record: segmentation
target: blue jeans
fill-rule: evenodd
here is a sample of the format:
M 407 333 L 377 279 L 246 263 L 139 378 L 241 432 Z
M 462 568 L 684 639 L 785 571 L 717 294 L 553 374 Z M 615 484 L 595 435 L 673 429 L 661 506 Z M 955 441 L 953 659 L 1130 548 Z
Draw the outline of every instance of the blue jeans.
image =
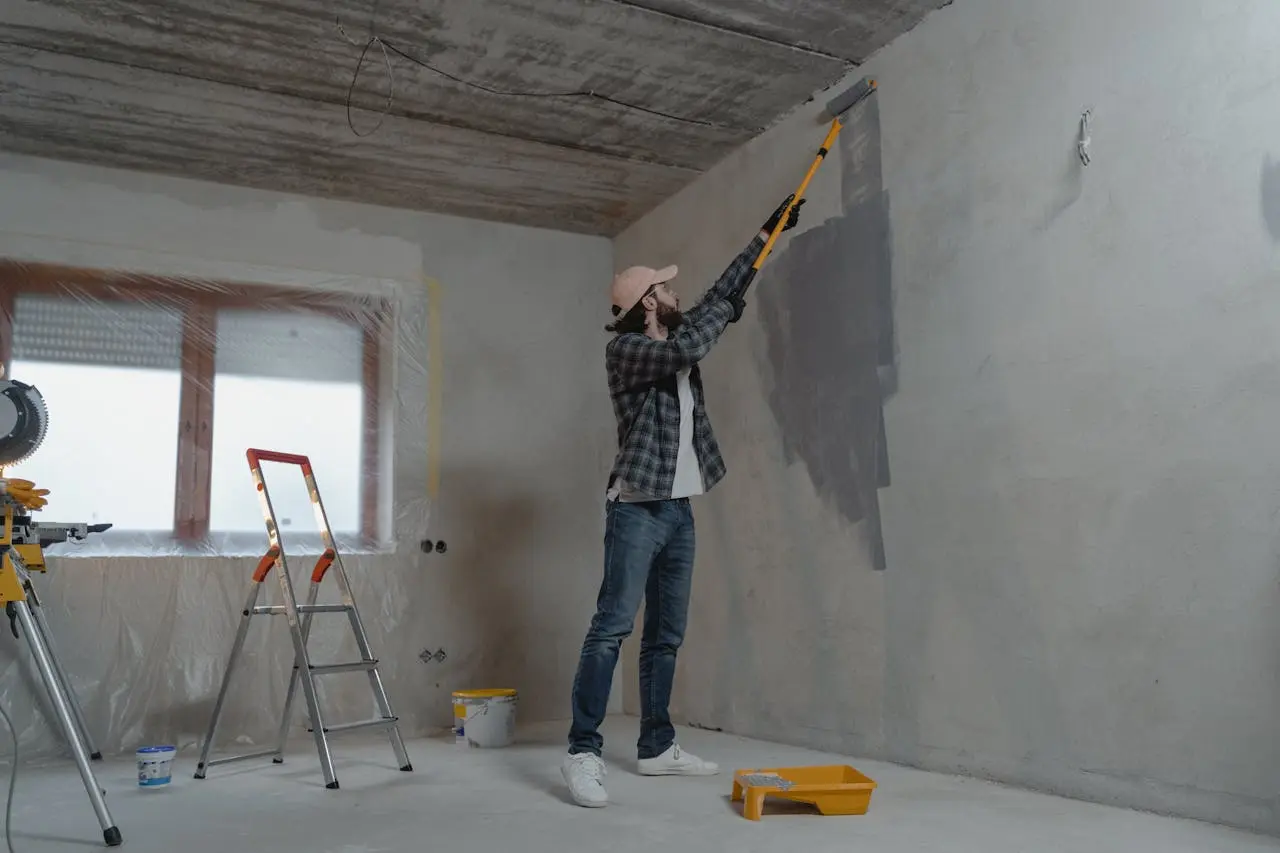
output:
M 639 662 L 641 713 L 638 758 L 658 757 L 674 743 L 675 731 L 668 713 L 678 650 L 683 641 L 690 597 L 695 547 L 694 521 L 688 498 L 640 503 L 608 502 L 606 513 L 604 574 L 597 601 L 597 608 L 584 642 L 572 693 L 573 720 L 569 735 L 569 752 L 601 754 L 603 739 L 598 730 L 604 719 L 621 643 L 631 634 L 642 599 L 646 602 Z

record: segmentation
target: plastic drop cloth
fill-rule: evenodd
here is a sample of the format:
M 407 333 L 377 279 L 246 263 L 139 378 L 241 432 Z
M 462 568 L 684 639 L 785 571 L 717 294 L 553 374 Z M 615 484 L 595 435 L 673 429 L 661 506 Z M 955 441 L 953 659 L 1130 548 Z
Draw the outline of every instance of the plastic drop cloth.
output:
M 429 414 L 428 286 L 353 278 L 300 288 L 0 262 L 0 358 L 8 376 L 37 386 L 51 416 L 47 438 L 33 456 L 5 470 L 52 491 L 37 521 L 113 523 L 108 532 L 46 549 L 49 573 L 34 578 L 59 656 L 88 718 L 94 745 L 108 754 L 166 742 L 187 750 L 203 741 L 255 565 L 267 547 L 266 525 L 244 452 L 250 447 L 309 456 L 367 631 L 406 735 L 426 725 L 411 697 L 396 694 L 397 673 L 418 663 L 419 643 L 406 616 L 409 584 L 424 556 L 432 450 Z M 215 751 L 272 743 L 293 661 L 284 618 L 258 616 L 252 626 L 223 715 Z M 0 641 L 0 697 L 16 724 L 23 758 L 68 753 L 26 644 L 7 631 Z M 298 467 L 263 463 L 297 596 L 304 599 L 321 538 Z M 373 717 L 367 679 L 360 674 L 323 679 L 321 699 L 331 721 Z M 346 618 L 315 618 L 310 647 L 316 663 L 358 659 Z M 259 605 L 282 602 L 273 574 L 263 586 Z M 321 603 L 338 600 L 332 572 L 322 587 Z M 305 728 L 305 702 L 297 701 L 294 726 Z

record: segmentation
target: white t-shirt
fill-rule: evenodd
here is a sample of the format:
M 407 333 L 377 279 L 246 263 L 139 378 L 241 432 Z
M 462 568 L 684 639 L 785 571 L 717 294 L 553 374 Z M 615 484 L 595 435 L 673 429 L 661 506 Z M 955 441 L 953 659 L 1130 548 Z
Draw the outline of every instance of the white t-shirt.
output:
M 694 409 L 694 398 L 690 382 L 690 368 L 677 372 L 677 387 L 680 409 L 678 454 L 671 499 L 684 498 L 702 494 L 705 488 L 693 441 Z M 609 491 L 608 496 L 610 500 L 618 499 L 624 502 L 642 502 L 658 499 L 629 489 L 625 483 L 618 482 Z
M 677 375 L 677 383 L 680 406 L 680 420 L 678 454 L 671 498 L 683 498 L 703 493 L 703 481 L 693 442 L 694 410 L 694 399 L 690 382 L 690 369 L 683 369 Z

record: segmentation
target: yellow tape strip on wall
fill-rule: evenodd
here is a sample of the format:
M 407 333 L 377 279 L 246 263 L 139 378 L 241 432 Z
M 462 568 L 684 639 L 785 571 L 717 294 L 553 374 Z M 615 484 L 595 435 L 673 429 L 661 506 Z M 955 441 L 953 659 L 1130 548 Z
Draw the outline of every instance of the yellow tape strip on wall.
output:
M 423 279 L 427 289 L 428 301 L 428 364 L 427 368 L 428 390 L 427 448 L 428 458 L 428 496 L 433 501 L 438 497 L 440 480 L 442 421 L 443 375 L 441 325 L 441 306 L 442 286 L 437 280 L 424 274 Z

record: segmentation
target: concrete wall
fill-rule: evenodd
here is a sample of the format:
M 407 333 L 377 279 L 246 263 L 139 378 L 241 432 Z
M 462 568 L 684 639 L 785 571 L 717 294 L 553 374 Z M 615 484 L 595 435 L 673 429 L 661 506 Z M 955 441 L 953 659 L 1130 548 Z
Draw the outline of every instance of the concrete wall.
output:
M 243 281 L 369 290 L 391 294 L 401 309 L 389 395 L 394 404 L 394 553 L 355 556 L 347 563 L 392 699 L 412 734 L 451 724 L 450 690 L 477 686 L 511 686 L 522 690 L 521 719 L 564 718 L 579 644 L 598 581 L 601 547 L 600 495 L 610 460 L 613 425 L 599 361 L 612 250 L 608 240 L 283 195 L 0 155 L 0 257 Z M 130 750 L 147 741 L 189 744 L 204 733 L 254 560 L 160 554 L 152 557 L 51 558 L 51 575 L 40 582 L 59 646 L 103 748 Z M 283 622 L 252 635 L 245 676 L 235 687 L 222 739 L 267 737 L 273 731 L 292 659 Z M 58 748 L 44 715 L 32 702 L 31 662 L 6 642 L 0 696 L 15 717 L 27 755 Z M 367 718 L 368 688 L 360 677 L 328 692 L 335 718 Z M 443 378 L 439 447 L 429 447 L 430 374 Z M 435 500 L 427 493 L 431 453 L 438 453 L 441 487 Z M 424 556 L 417 545 L 423 537 L 447 541 L 448 553 Z M 446 649 L 445 662 L 421 662 L 421 649 Z M 436 305 L 427 297 L 427 276 L 441 284 Z M 435 329 L 444 340 L 436 350 L 430 344 Z
M 692 627 L 682 658 L 676 716 L 702 725 L 988 777 L 1077 796 L 1280 832 L 1274 782 L 1280 747 L 1273 730 L 1280 707 L 1280 442 L 1280 177 L 1280 7 L 1273 2 L 956 0 L 864 66 L 882 85 L 818 180 L 801 233 L 784 245 L 759 283 L 746 317 L 705 364 L 711 410 L 731 467 L 727 483 L 699 503 L 700 547 Z M 801 174 L 823 131 L 815 120 L 820 96 L 618 238 L 616 264 L 680 262 L 688 289 L 702 289 Z M 1083 109 L 1093 108 L 1092 165 L 1081 167 L 1074 146 Z M 873 367 L 885 400 L 886 442 L 865 435 L 879 405 L 866 374 Z M 876 572 L 878 537 L 868 483 L 880 485 L 886 572 Z M 885 316 L 880 284 L 892 282 L 892 318 Z M 836 364 L 814 361 L 814 346 L 828 347 Z M 849 267 L 850 240 L 867 263 Z M 892 364 L 870 350 L 891 344 Z

